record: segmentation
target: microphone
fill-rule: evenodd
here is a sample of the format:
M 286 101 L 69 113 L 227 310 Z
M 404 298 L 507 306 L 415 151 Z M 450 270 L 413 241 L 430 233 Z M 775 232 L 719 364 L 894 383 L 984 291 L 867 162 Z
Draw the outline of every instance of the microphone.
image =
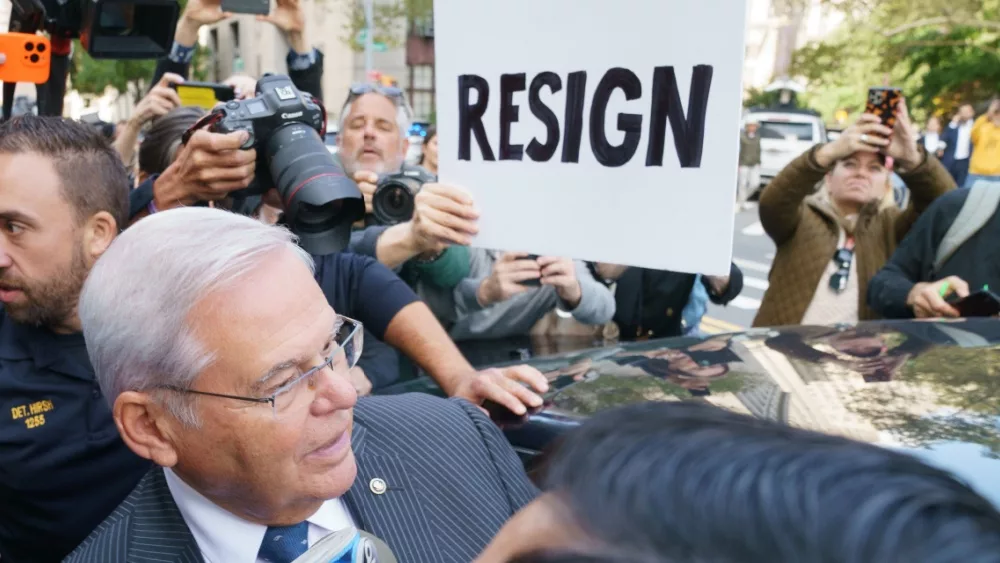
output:
M 398 563 L 396 558 L 386 543 L 380 539 L 364 531 L 350 528 L 326 535 L 302 555 L 293 561 L 293 563 Z

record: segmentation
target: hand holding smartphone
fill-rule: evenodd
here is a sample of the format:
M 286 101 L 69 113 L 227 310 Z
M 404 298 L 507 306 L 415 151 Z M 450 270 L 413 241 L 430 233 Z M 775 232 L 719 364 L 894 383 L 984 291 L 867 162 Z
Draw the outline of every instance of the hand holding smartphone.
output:
M 534 278 L 536 279 L 531 279 L 520 282 L 520 284 L 529 287 L 540 287 L 541 283 L 540 278 Z M 539 256 L 534 254 L 530 254 L 521 260 L 536 261 L 539 259 Z
M 0 66 L 0 82 L 45 84 L 49 79 L 51 59 L 50 55 L 51 47 L 49 39 L 40 35 L 20 33 L 1 33 L 0 38 L 0 54 L 4 55 L 5 60 Z
M 171 88 L 177 92 L 183 106 L 189 106 L 200 107 L 209 111 L 215 108 L 218 103 L 231 101 L 235 99 L 235 88 L 221 84 L 200 82 L 185 82 L 180 84 L 171 84 Z
M 964 298 L 949 303 L 959 312 L 960 316 L 964 318 L 987 317 L 994 317 L 1000 315 L 1000 296 L 998 296 L 988 289 L 984 289 L 971 294 Z
M 890 87 L 871 87 L 868 92 L 865 113 L 876 115 L 881 119 L 883 125 L 890 128 L 894 128 L 898 120 L 897 111 L 899 103 L 902 98 L 902 92 L 900 88 Z

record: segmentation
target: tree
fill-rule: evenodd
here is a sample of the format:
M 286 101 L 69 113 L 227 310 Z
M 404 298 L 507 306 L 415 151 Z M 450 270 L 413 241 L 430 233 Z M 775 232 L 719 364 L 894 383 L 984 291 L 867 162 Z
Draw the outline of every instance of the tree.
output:
M 918 119 L 926 115 L 950 113 L 959 102 L 980 101 L 991 96 L 990 87 L 995 86 L 1000 65 L 1000 0 L 825 0 L 826 4 L 844 11 L 846 20 L 839 32 L 821 42 L 808 45 L 796 53 L 793 71 L 809 79 L 812 103 L 825 114 L 838 109 L 860 110 L 864 100 L 864 89 L 887 81 L 903 88 Z
M 410 22 L 433 18 L 433 0 L 393 0 L 383 1 L 375 0 L 373 12 L 373 42 L 382 43 L 391 48 L 399 47 L 405 42 L 407 29 Z M 359 53 L 364 50 L 364 42 L 358 40 L 362 31 L 367 28 L 363 0 L 341 0 L 348 15 L 348 19 L 344 26 L 344 34 L 341 39 Z

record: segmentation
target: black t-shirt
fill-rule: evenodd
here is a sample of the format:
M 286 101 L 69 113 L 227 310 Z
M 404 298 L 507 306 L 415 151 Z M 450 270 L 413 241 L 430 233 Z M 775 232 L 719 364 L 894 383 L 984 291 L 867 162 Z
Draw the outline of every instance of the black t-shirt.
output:
M 360 365 L 376 390 L 391 384 L 399 378 L 399 358 L 395 350 L 382 342 L 389 324 L 400 310 L 419 299 L 405 282 L 389 269 L 371 257 L 349 253 L 337 253 L 329 255 L 313 257 L 316 263 L 316 278 L 329 302 L 336 312 L 362 322 L 366 332 Z
M 0 560 L 4 563 L 44 563 L 60 561 L 84 540 L 129 493 L 151 466 L 150 462 L 134 455 L 120 439 L 108 406 L 93 375 L 82 334 L 58 335 L 45 329 L 16 324 L 0 308 Z

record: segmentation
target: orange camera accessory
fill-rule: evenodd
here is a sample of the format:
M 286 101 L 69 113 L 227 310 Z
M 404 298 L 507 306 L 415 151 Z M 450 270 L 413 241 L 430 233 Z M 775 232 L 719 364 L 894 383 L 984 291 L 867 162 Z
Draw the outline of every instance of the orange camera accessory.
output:
M 48 80 L 50 74 L 51 54 L 51 47 L 50 40 L 42 35 L 17 33 L 0 34 L 0 53 L 6 56 L 5 62 L 0 65 L 0 82 L 45 84 Z

